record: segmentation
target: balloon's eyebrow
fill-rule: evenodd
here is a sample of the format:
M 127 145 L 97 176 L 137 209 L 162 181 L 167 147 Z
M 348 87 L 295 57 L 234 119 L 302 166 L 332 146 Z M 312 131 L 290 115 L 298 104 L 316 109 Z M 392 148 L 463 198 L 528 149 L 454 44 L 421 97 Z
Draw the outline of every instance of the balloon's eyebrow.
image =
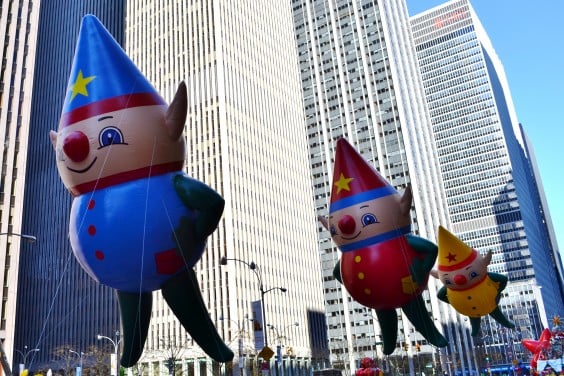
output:
M 104 116 L 98 119 L 98 121 L 100 121 L 108 119 L 113 118 L 113 116 Z

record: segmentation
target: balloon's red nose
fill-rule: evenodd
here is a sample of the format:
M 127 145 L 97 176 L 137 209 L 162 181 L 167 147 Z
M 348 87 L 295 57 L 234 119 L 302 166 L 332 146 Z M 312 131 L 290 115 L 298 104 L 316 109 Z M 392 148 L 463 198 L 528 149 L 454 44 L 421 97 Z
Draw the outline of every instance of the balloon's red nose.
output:
M 339 230 L 340 228 L 341 233 L 349 235 L 354 233 L 356 225 L 353 217 L 349 215 L 345 215 L 339 220 L 338 224 Z
M 63 150 L 66 155 L 74 162 L 81 162 L 86 159 L 89 153 L 89 141 L 87 137 L 83 132 L 79 131 L 74 131 L 65 138 L 63 142 Z
M 454 278 L 454 280 L 455 284 L 459 285 L 463 285 L 467 283 L 467 278 L 463 275 L 456 275 Z

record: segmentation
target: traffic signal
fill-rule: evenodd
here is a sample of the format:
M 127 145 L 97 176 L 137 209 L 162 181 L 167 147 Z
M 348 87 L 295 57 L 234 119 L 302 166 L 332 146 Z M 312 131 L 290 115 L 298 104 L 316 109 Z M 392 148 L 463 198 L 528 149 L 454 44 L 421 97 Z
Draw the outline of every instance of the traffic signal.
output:
M 405 351 L 407 352 L 409 347 L 408 343 L 404 343 L 404 345 L 403 346 Z
M 416 344 L 415 348 L 416 346 L 416 351 L 419 352 L 421 351 L 421 347 L 420 344 Z

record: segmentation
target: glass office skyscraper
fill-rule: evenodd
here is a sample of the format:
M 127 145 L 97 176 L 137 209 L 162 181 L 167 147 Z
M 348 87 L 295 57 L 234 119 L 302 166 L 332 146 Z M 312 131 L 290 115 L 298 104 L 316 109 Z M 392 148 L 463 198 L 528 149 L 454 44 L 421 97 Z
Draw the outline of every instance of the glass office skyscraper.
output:
M 21 1 L 3 1 L 0 7 L 0 23 L 2 30 L 2 53 L 0 122 L 4 136 L 2 171 L 2 208 L 1 231 L 3 235 L 19 234 L 36 236 L 37 243 L 25 246 L 16 236 L 1 236 L 3 287 L 1 334 L 7 358 L 13 369 L 17 369 L 26 350 L 41 346 L 42 351 L 30 353 L 26 360 L 37 365 L 53 358 L 52 347 L 62 345 L 85 349 L 88 343 L 94 343 L 96 331 L 107 331 L 117 328 L 116 314 L 112 315 L 113 294 L 97 286 L 82 275 L 77 275 L 78 266 L 69 261 L 70 250 L 67 244 L 66 218 L 56 216 L 68 209 L 68 193 L 61 189 L 57 171 L 49 167 L 53 156 L 45 137 L 49 130 L 57 127 L 62 98 L 58 101 L 55 92 L 64 93 L 70 63 L 62 65 L 61 61 L 71 62 L 74 46 L 74 34 L 63 20 L 77 18 L 89 9 L 103 14 L 104 4 L 87 2 Z M 74 318 L 80 325 L 76 328 L 93 334 L 88 337 L 75 335 L 77 331 L 61 330 L 61 325 Z M 121 20 L 119 3 L 111 5 L 111 14 Z M 119 25 L 111 25 L 113 18 L 105 19 L 120 39 Z M 64 239 L 57 247 L 55 239 Z M 70 33 L 73 39 L 65 39 Z
M 443 178 L 453 232 L 471 246 L 481 251 L 493 251 L 493 257 L 489 270 L 507 275 L 510 282 L 501 301 L 502 308 L 517 325 L 517 332 L 501 331 L 496 322 L 489 320 L 483 326 L 483 337 L 503 356 L 501 360 L 509 363 L 521 353 L 520 338 L 537 338 L 543 328 L 547 326 L 547 316 L 564 315 L 564 300 L 560 261 L 556 244 L 550 235 L 552 231 L 547 208 L 541 197 L 534 173 L 535 163 L 531 150 L 517 121 L 503 67 L 468 0 L 454 0 L 413 17 L 411 22 Z M 516 351 L 506 351 L 508 340 Z
M 29 104 L 24 113 L 27 120 L 19 132 L 26 132 L 26 142 L 19 145 L 22 153 L 27 152 L 26 175 L 20 179 L 25 188 L 18 189 L 17 196 L 22 206 L 22 230 L 37 236 L 37 241 L 32 248 L 21 250 L 19 263 L 17 300 L 13 337 L 14 345 L 13 368 L 17 368 L 26 349 L 40 348 L 39 352 L 32 352 L 26 359 L 29 366 L 36 370 L 48 364 L 55 368 L 65 363 L 65 358 L 69 351 L 88 352 L 90 346 L 97 345 L 101 347 L 108 344 L 100 343 L 96 338 L 97 334 L 113 337 L 119 326 L 117 306 L 113 292 L 90 279 L 79 266 L 72 254 L 68 238 L 68 220 L 70 209 L 71 197 L 62 184 L 55 163 L 54 151 L 48 136 L 49 130 L 57 130 L 81 19 L 85 13 L 95 13 L 103 21 L 119 42 L 123 42 L 124 2 L 79 1 L 51 1 L 12 1 L 12 11 L 29 12 L 35 17 L 21 20 L 37 30 L 33 40 L 23 29 L 20 33 L 9 33 L 9 38 L 21 38 L 25 35 L 31 38 L 26 47 L 19 46 L 19 53 L 35 58 L 35 70 L 32 65 L 25 72 L 26 87 L 23 93 Z M 57 349 L 63 350 L 63 356 L 54 354 Z M 14 12 L 12 20 L 19 19 Z
M 21 222 L 24 210 L 23 193 L 25 182 L 27 154 L 27 146 L 29 138 L 31 98 L 35 60 L 35 45 L 38 29 L 38 6 L 33 6 L 31 1 L 8 1 L 2 1 L 0 8 L 0 55 L 2 63 L 0 73 L 0 134 L 2 138 L 0 197 L 0 278 L 2 282 L 1 298 L 0 337 L 10 364 L 14 350 L 14 337 L 16 314 L 16 299 L 18 292 L 18 268 L 21 254 L 38 251 L 36 245 L 23 241 L 19 236 L 9 236 L 8 233 L 14 233 L 39 236 Z

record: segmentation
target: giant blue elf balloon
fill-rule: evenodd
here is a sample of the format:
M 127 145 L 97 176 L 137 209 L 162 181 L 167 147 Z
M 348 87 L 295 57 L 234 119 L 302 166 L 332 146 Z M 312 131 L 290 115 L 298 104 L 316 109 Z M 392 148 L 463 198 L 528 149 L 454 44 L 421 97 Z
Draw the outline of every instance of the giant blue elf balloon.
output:
M 187 109 L 187 90 L 182 82 L 172 103 L 168 106 L 96 17 L 89 15 L 83 18 L 58 132 L 51 131 L 50 137 L 55 149 L 57 165 L 62 181 L 74 197 L 70 217 L 70 240 L 73 251 L 80 264 L 93 279 L 116 290 L 120 307 L 123 337 L 122 366 L 127 367 L 134 365 L 141 355 L 147 335 L 151 313 L 152 291 L 160 289 L 166 301 L 184 327 L 205 352 L 217 361 L 229 361 L 234 356 L 218 334 L 208 314 L 192 266 L 200 259 L 206 244 L 206 238 L 216 229 L 224 208 L 224 199 L 210 187 L 182 173 L 185 154 L 184 127 Z
M 480 334 L 481 317 L 489 315 L 505 327 L 512 329 L 516 326 L 507 319 L 498 304 L 508 281 L 506 276 L 496 273 L 490 273 L 487 269 L 492 257 L 491 251 L 482 256 L 477 250 L 471 248 L 443 227 L 440 225 L 438 235 L 438 270 L 432 270 L 431 274 L 440 280 L 444 285 L 438 292 L 438 299 L 450 304 L 458 312 L 469 317 L 472 329 L 471 335 L 476 336 Z
M 409 186 L 401 196 L 343 137 L 337 141 L 333 180 L 328 219 L 320 218 L 325 227 L 329 229 L 333 240 L 342 252 L 342 257 L 334 270 L 334 275 L 345 287 L 351 296 L 359 303 L 375 310 L 382 332 L 384 354 L 391 354 L 396 347 L 398 325 L 397 320 L 396 308 L 401 308 L 417 330 L 432 344 L 439 347 L 447 346 L 446 340 L 437 329 L 425 308 L 425 304 L 421 294 L 426 287 L 430 271 L 437 257 L 437 246 L 429 241 L 411 234 L 411 224 L 410 211 L 412 200 L 412 193 Z

